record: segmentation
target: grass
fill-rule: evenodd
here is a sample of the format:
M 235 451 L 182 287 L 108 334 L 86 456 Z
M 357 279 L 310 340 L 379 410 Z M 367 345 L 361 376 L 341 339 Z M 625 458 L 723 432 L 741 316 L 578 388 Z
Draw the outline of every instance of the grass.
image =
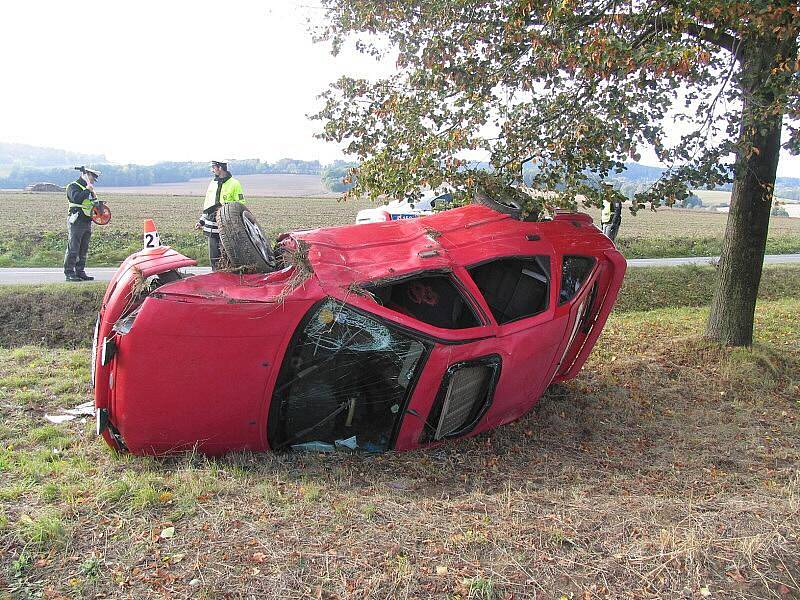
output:
M 43 413 L 90 399 L 85 351 L 26 346 L 0 350 L 0 422 L 0 581 L 13 597 L 300 597 L 609 598 L 720 597 L 794 597 L 800 593 L 800 344 L 800 286 L 786 291 L 796 273 L 769 278 L 756 314 L 756 344 L 752 350 L 718 348 L 700 338 L 707 310 L 693 307 L 646 309 L 664 302 L 685 277 L 701 283 L 709 270 L 691 269 L 648 289 L 666 276 L 634 271 L 592 357 L 577 379 L 549 390 L 534 411 L 513 424 L 474 438 L 414 452 L 372 456 L 239 453 L 215 460 L 192 454 L 162 460 L 115 455 L 93 434 L 91 418 L 56 426 L 43 422 Z M 700 289 L 687 291 L 685 302 L 700 302 Z M 34 392 L 32 399 L 18 400 L 18 391 Z
M 89 347 L 96 314 L 107 284 L 99 282 L 79 285 L 65 284 L 0 286 L 0 347 L 11 348 L 28 344 L 58 348 Z M 709 266 L 684 266 L 659 268 L 632 268 L 628 270 L 615 311 L 623 312 L 663 307 L 702 306 L 710 303 L 714 287 L 716 270 Z M 774 265 L 765 267 L 758 295 L 763 301 L 795 296 L 800 286 L 800 265 Z M 28 374 L 0 377 L 0 389 L 24 394 L 32 381 Z M 69 381 L 59 380 L 51 384 L 58 393 L 75 393 L 75 386 Z M 15 350 L 18 361 L 25 363 L 32 359 L 25 354 L 25 350 Z M 88 369 L 88 362 L 84 360 L 77 368 Z
M 710 304 L 714 290 L 716 278 L 716 269 L 711 266 L 688 265 L 675 267 L 628 268 L 619 297 L 614 309 L 616 313 L 672 307 L 698 307 Z M 800 265 L 765 266 L 759 288 L 759 299 L 768 300 L 796 297 L 800 288 Z
M 635 237 L 628 235 L 621 235 L 617 240 L 618 249 L 628 258 L 659 258 L 719 256 L 722 250 L 722 237 L 689 237 L 685 236 L 648 238 L 644 237 Z M 772 235 L 767 239 L 766 254 L 791 254 L 800 253 L 800 235 Z
M 94 228 L 88 262 L 90 266 L 116 266 L 128 255 L 141 249 L 143 219 L 153 217 L 158 227 L 162 243 L 171 245 L 186 255 L 199 260 L 200 264 L 207 265 L 208 261 L 205 236 L 193 229 L 202 208 L 202 198 L 182 196 L 137 196 L 111 195 L 106 198 L 113 212 L 113 220 L 109 226 Z M 48 193 L 28 193 L 0 191 L 0 201 L 23 203 L 26 207 L 26 223 L 21 223 L 7 215 L 0 215 L 0 226 L 9 228 L 0 243 L 0 267 L 60 266 L 63 262 L 66 239 L 66 201 L 62 194 Z M 286 231 L 354 223 L 357 211 L 372 205 L 365 201 L 355 202 L 339 202 L 335 199 L 309 198 L 249 198 L 247 202 L 265 232 L 274 238 L 278 234 Z
M 199 215 L 202 198 L 186 196 L 129 196 L 116 194 L 108 197 L 114 216 L 110 226 L 95 227 L 89 252 L 89 266 L 116 266 L 127 256 L 141 248 L 143 218 L 154 218 L 163 242 L 206 265 L 208 261 L 205 237 L 193 229 Z M 695 210 L 661 209 L 656 212 L 642 210 L 635 216 L 625 213 L 617 245 L 628 258 L 719 255 L 727 215 Z M 0 267 L 61 266 L 66 242 L 65 199 L 61 194 L 0 191 L 0 200 L 10 205 L 25 205 L 26 221 L 22 222 L 11 213 L 0 215 L 0 225 L 5 233 L 0 241 Z M 367 201 L 338 202 L 334 199 L 306 198 L 249 198 L 248 205 L 270 237 L 286 231 L 354 223 L 357 210 L 371 206 Z M 800 253 L 800 219 L 772 217 L 767 247 L 767 253 Z M 599 223 L 599 210 L 588 211 Z
M 715 256 L 721 253 L 723 237 L 728 214 L 710 212 L 698 210 L 661 208 L 656 211 L 642 210 L 635 217 L 624 211 L 622 224 L 616 242 L 619 250 L 628 258 L 662 258 L 692 256 Z M 800 253 L 800 220 L 786 217 L 771 217 L 766 250 L 767 254 Z M 599 223 L 600 215 L 599 210 L 589 209 L 595 223 Z

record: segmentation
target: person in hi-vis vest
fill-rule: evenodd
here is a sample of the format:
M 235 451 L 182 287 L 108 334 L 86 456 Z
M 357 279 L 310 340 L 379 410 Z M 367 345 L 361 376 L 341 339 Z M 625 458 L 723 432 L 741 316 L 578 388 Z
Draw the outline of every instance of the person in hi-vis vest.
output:
M 615 240 L 622 220 L 622 203 L 618 200 L 612 200 L 604 199 L 601 214 L 601 223 L 603 233 L 613 241 Z
M 68 240 L 64 263 L 64 273 L 67 281 L 87 281 L 95 279 L 85 273 L 85 269 L 92 229 L 91 211 L 97 199 L 94 190 L 94 185 L 101 173 L 97 170 L 82 166 L 74 168 L 82 173 L 77 180 L 69 183 L 66 188 L 66 193 L 69 206 L 67 220 Z
M 195 228 L 204 232 L 208 239 L 209 256 L 212 270 L 216 270 L 221 255 L 219 229 L 217 221 L 217 213 L 220 205 L 232 202 L 245 202 L 241 183 L 231 175 L 228 169 L 227 161 L 211 160 L 211 168 L 214 178 L 209 184 L 205 197 L 202 214 Z

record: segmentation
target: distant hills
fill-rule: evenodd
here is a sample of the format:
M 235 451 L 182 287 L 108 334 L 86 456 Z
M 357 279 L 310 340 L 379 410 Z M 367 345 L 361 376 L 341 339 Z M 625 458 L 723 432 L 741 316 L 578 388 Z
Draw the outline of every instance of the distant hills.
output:
M 102 183 L 104 187 L 123 187 L 186 182 L 193 178 L 209 176 L 209 166 L 208 162 L 163 162 L 152 165 L 139 165 L 133 164 L 121 165 L 108 163 L 104 155 L 81 154 L 55 149 L 18 144 L 0 143 L 0 189 L 23 189 L 31 184 L 47 182 L 63 185 L 76 178 L 78 174 L 73 167 L 80 165 L 90 165 L 102 171 Z M 285 158 L 273 163 L 262 162 L 259 158 L 231 161 L 231 170 L 238 175 L 265 174 L 287 174 L 320 175 L 323 167 L 318 160 L 309 161 Z
M 628 198 L 632 198 L 634 194 L 645 189 L 662 176 L 664 169 L 637 163 L 629 162 L 623 172 L 609 177 L 610 182 Z M 775 196 L 779 198 L 800 201 L 800 178 L 782 177 L 776 177 Z M 694 203 L 686 207 L 692 208 L 702 208 L 703 204 L 697 196 L 689 200 Z M 714 188 L 718 190 L 731 191 L 732 183 Z
M 186 182 L 193 178 L 208 176 L 208 162 L 163 162 L 152 165 L 125 165 L 109 164 L 103 154 L 84 154 L 59 149 L 12 143 L 0 142 L 0 189 L 21 189 L 31 184 L 42 182 L 50 182 L 62 185 L 77 177 L 74 166 L 89 163 L 103 172 L 102 181 L 104 187 L 123 187 Z M 342 191 L 350 186 L 342 184 L 341 179 L 347 175 L 347 169 L 355 164 L 338 161 L 324 167 L 319 161 L 284 158 L 274 163 L 263 162 L 259 159 L 247 159 L 232 161 L 230 170 L 238 175 L 265 174 L 297 174 L 322 176 L 323 184 L 331 191 Z M 645 188 L 660 178 L 664 169 L 637 163 L 627 163 L 625 172 L 612 176 L 611 182 L 628 197 Z M 776 183 L 776 197 L 800 201 L 800 178 L 778 177 Z M 730 190 L 731 185 L 716 188 Z

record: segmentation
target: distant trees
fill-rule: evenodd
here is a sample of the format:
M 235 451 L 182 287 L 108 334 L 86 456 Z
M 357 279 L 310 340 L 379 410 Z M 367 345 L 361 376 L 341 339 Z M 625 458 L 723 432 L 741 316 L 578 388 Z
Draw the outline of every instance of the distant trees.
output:
M 264 172 L 291 174 L 311 174 L 316 175 L 320 174 L 321 168 L 319 161 L 308 161 L 285 158 L 280 160 Z
M 800 200 L 800 180 L 796 179 L 787 181 L 795 182 L 794 184 L 782 182 L 780 177 L 776 183 L 775 192 L 776 197 L 795 200 Z
M 323 186 L 331 192 L 342 193 L 354 188 L 356 181 L 352 173 L 357 163 L 342 161 L 336 161 L 322 169 L 321 175 Z
M 790 216 L 788 212 L 784 206 L 775 202 L 772 207 L 770 214 L 772 216 L 783 216 L 788 217 Z
M 175 183 L 209 175 L 209 163 L 187 162 L 164 162 L 153 165 L 115 165 L 84 161 L 73 161 L 76 165 L 86 163 L 98 168 L 102 171 L 101 184 L 105 186 L 139 186 L 163 183 Z M 13 166 L 6 177 L 0 177 L 0 189 L 21 189 L 32 183 L 47 181 L 62 185 L 77 178 L 78 174 L 71 166 L 45 167 Z M 229 165 L 230 170 L 237 175 L 260 174 L 296 174 L 319 175 L 322 170 L 320 162 L 286 158 L 272 164 L 256 159 L 233 160 Z
M 682 200 L 680 204 L 682 208 L 699 209 L 704 207 L 703 203 L 700 197 L 695 194 L 691 194 Z

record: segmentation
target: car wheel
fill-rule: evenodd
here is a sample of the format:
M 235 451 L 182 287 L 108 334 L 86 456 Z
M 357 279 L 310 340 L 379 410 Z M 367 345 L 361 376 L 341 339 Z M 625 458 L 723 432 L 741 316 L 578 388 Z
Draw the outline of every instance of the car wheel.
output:
M 483 205 L 503 214 L 506 214 L 515 219 L 519 219 L 521 214 L 522 208 L 517 201 L 512 198 L 507 198 L 499 199 L 489 196 L 484 190 L 480 189 L 476 191 L 473 201 L 473 203 Z
M 236 202 L 221 205 L 217 216 L 219 227 L 221 245 L 224 255 L 232 267 L 250 272 L 258 272 L 265 273 L 274 270 L 276 263 L 270 243 L 263 234 L 254 216 L 244 204 Z

